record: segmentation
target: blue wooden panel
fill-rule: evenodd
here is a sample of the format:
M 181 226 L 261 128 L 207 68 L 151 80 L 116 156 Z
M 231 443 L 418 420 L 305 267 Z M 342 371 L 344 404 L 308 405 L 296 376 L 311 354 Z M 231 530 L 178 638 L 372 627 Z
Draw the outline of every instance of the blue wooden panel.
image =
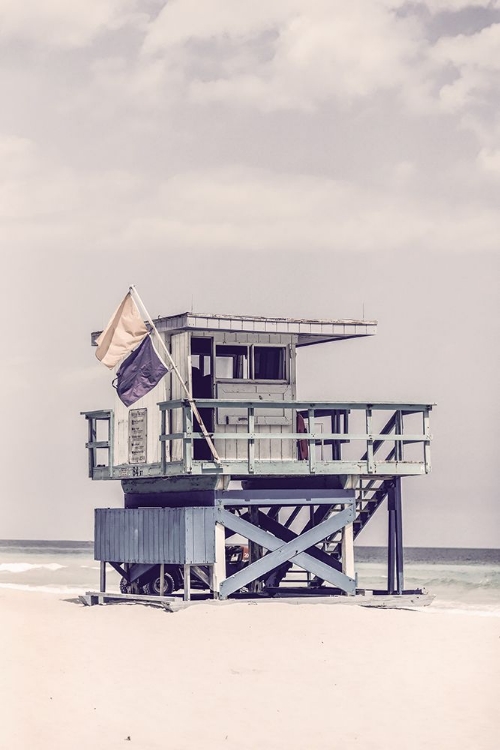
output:
M 95 514 L 95 532 L 94 555 L 95 559 L 120 563 L 212 564 L 215 559 L 215 512 L 213 508 L 140 508 L 138 509 L 96 509 Z

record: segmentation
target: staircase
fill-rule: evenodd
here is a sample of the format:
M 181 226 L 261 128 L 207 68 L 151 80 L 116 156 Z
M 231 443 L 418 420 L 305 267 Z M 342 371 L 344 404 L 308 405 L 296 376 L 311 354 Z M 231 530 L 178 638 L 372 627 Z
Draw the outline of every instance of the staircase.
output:
M 377 478 L 361 479 L 360 486 L 356 503 L 356 516 L 353 526 L 354 540 L 359 534 L 369 521 L 388 495 L 391 479 Z M 340 561 L 342 552 L 341 538 L 343 533 L 340 531 L 328 540 L 325 551 L 336 559 Z

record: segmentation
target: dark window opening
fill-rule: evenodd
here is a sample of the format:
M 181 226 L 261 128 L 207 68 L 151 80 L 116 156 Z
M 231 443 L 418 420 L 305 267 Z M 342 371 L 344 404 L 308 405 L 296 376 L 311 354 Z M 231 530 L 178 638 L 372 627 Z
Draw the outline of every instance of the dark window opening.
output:
M 285 355 L 285 349 L 282 347 L 262 347 L 256 346 L 254 349 L 254 380 L 286 380 Z
M 212 338 L 192 337 L 191 342 L 192 386 L 192 394 L 195 399 L 213 399 L 212 354 Z M 211 450 L 205 439 L 194 439 L 194 460 L 210 460 L 212 456 Z M 213 432 L 214 414 L 214 409 L 199 407 L 199 413 L 206 428 L 209 433 Z M 195 417 L 193 427 L 195 433 L 200 433 L 201 429 Z

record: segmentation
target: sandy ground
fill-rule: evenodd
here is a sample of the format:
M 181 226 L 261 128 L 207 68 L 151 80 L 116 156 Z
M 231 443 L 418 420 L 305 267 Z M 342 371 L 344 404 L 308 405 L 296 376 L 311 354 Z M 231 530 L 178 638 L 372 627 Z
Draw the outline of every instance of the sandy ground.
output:
M 498 701 L 500 697 L 500 618 L 456 614 L 377 610 L 343 605 L 269 603 L 201 604 L 173 614 L 156 607 L 126 604 L 88 607 L 48 594 L 0 590 L 0 746 L 9 750 L 59 750 L 170 749 L 174 750 L 252 748 L 303 750 L 322 748 L 427 748 L 480 750 L 498 748 Z

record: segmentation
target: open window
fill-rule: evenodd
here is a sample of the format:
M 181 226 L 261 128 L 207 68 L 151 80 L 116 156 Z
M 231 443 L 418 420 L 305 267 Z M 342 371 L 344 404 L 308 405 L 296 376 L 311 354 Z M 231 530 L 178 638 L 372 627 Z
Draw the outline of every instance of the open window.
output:
M 216 378 L 221 379 L 238 379 L 262 381 L 287 381 L 286 356 L 286 347 L 242 345 L 217 345 L 216 350 Z
M 250 379 L 249 358 L 249 347 L 243 346 L 218 345 L 216 348 L 216 377 L 223 379 Z

